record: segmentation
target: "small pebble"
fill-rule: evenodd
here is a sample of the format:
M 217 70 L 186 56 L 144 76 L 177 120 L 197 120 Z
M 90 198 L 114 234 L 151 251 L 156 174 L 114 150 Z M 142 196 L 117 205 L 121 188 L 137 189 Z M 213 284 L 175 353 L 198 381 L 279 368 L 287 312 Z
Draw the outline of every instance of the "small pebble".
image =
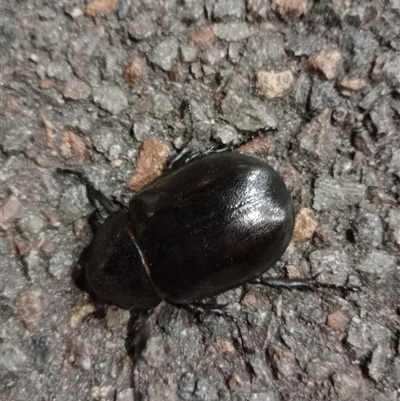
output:
M 143 40 L 149 38 L 154 34 L 156 30 L 156 26 L 151 19 L 150 15 L 144 14 L 140 14 L 131 23 L 128 28 L 128 32 L 131 37 L 136 40 Z
M 357 238 L 358 242 L 365 244 L 369 244 L 376 247 L 382 244 L 383 236 L 383 226 L 382 221 L 379 215 L 373 213 L 365 212 L 358 217 L 356 224 L 357 234 Z
M 216 347 L 218 350 L 220 352 L 233 355 L 234 354 L 236 353 L 236 350 L 232 342 L 227 340 L 217 340 L 216 343 Z
M 368 365 L 368 374 L 374 381 L 378 382 L 384 377 L 389 366 L 390 360 L 393 355 L 391 350 L 389 344 L 378 344 L 374 350 L 373 350 L 371 359 Z
M 129 63 L 124 73 L 124 79 L 129 85 L 133 86 L 137 85 L 140 82 L 145 64 L 145 60 L 142 58 L 138 57 L 134 57 Z
M 273 152 L 274 148 L 274 144 L 273 139 L 271 136 L 267 135 L 265 136 L 261 136 L 257 137 L 241 146 L 240 146 L 239 150 L 245 152 L 252 153 L 261 152 L 261 151 L 269 154 Z
M 64 191 L 62 195 L 60 200 L 58 209 L 64 223 L 69 224 L 79 219 L 87 216 L 91 212 L 92 208 L 89 201 L 87 197 L 86 187 L 83 184 L 78 186 L 73 186 Z
M 199 28 L 199 29 L 191 33 L 188 40 L 189 45 L 194 46 L 208 46 L 212 44 L 214 42 L 215 38 L 213 31 L 210 26 L 206 26 L 206 27 Z
M 277 73 L 273 73 L 266 71 L 259 71 L 256 75 L 256 86 L 260 93 L 267 98 L 271 98 L 282 97 L 286 91 L 290 88 L 294 80 L 293 72 L 289 71 L 285 71 Z
M 83 15 L 84 14 L 82 10 L 78 7 L 73 7 L 71 10 L 67 11 L 67 14 L 74 19 L 79 17 Z
M 192 22 L 196 21 L 202 17 L 204 13 L 204 3 L 200 1 L 196 0 L 184 0 L 182 1 L 183 9 L 183 18 L 185 21 Z
M 92 313 L 93 311 L 94 313 L 94 308 L 93 304 L 89 303 L 81 303 L 73 306 L 71 310 L 70 324 L 72 328 L 76 328 L 84 319 L 86 317 Z
M 48 77 L 57 79 L 57 80 L 61 81 L 65 81 L 70 78 L 70 77 L 72 73 L 72 69 L 70 65 L 65 61 L 53 61 L 48 64 L 46 71 Z
M 169 150 L 168 146 L 153 139 L 150 139 L 143 142 L 139 154 L 134 175 L 130 178 L 128 186 L 131 190 L 137 192 L 157 177 L 160 176 L 164 168 L 169 154 Z
M 307 362 L 306 371 L 312 380 L 321 381 L 328 380 L 331 376 L 331 375 L 340 369 L 341 365 L 338 361 L 324 359 L 320 357 L 316 357 Z M 344 361 L 339 361 L 342 363 Z
M 326 79 L 332 79 L 336 77 L 337 73 L 337 68 L 338 64 L 342 57 L 340 51 L 337 49 L 325 49 L 318 54 L 314 57 L 310 59 L 308 63 L 309 67 L 318 72 L 322 74 Z
M 224 99 L 221 106 L 225 118 L 238 129 L 244 131 L 255 132 L 259 130 L 271 128 L 276 128 L 278 124 L 274 113 L 269 110 L 265 103 L 257 99 L 251 99 L 244 103 L 243 100 L 235 95 L 229 93 Z
M 349 271 L 348 270 L 349 262 L 347 253 L 343 250 L 326 248 L 313 251 L 309 256 L 311 267 L 313 277 L 314 276 L 318 275 L 317 280 L 323 283 L 328 283 L 341 285 L 345 285 L 346 283 Z
M 357 78 L 345 78 L 340 82 L 340 86 L 344 89 L 354 91 L 360 91 L 366 88 L 367 86 L 367 82 L 365 79 Z
M 88 3 L 85 9 L 85 15 L 89 17 L 92 17 L 105 15 L 110 13 L 114 11 L 118 2 L 118 0 L 92 0 L 92 1 Z
M 310 153 L 317 156 L 323 161 L 331 159 L 333 153 L 331 150 L 334 145 L 335 147 L 336 136 L 336 132 L 332 126 L 331 122 L 332 110 L 328 109 L 323 111 L 304 126 L 299 135 L 300 147 Z
M 69 253 L 63 252 L 62 251 L 57 253 L 49 260 L 49 274 L 55 278 L 59 279 L 64 276 L 68 273 L 71 266 L 72 266 L 73 262 L 71 255 Z
M 363 98 L 359 103 L 359 106 L 365 110 L 370 110 L 380 98 L 388 94 L 389 93 L 389 89 L 385 82 L 382 82 L 369 91 Z
M 213 138 L 221 143 L 226 145 L 235 143 L 238 139 L 238 134 L 235 128 L 228 125 L 217 125 L 213 130 Z
M 41 215 L 37 214 L 37 211 L 33 212 L 33 213 L 23 209 L 21 211 L 22 216 L 17 223 L 17 226 L 22 233 L 27 239 L 31 241 L 35 241 L 39 238 L 39 234 L 43 229 L 45 224 Z
M 188 63 L 193 62 L 196 58 L 198 53 L 198 49 L 196 47 L 190 46 L 181 46 L 180 48 L 181 56 L 181 60 L 186 63 Z
M 91 366 L 91 360 L 88 343 L 86 341 L 82 341 L 77 339 L 73 339 L 71 346 L 70 351 L 74 364 L 79 367 L 83 370 L 86 371 L 90 370 Z
M 243 384 L 240 378 L 237 374 L 233 374 L 230 379 L 228 379 L 227 385 L 231 391 L 239 391 L 241 388 Z
M 34 331 L 38 324 L 41 317 L 43 308 L 42 309 L 41 295 L 40 291 L 25 291 L 17 296 L 15 300 L 16 311 L 25 325 L 29 331 Z
M 210 379 L 206 379 L 200 378 L 196 383 L 195 392 L 194 390 L 195 399 L 211 401 L 219 401 L 219 398 L 220 399 L 218 395 L 217 390 L 213 384 L 211 383 Z
M 19 344 L 14 344 L 11 340 L 3 339 L 0 343 L 0 366 L 4 369 L 9 372 L 17 372 L 26 369 L 28 358 L 24 351 L 21 348 Z M 3 374 L 2 377 L 2 383 L 3 385 Z
M 159 67 L 163 70 L 167 72 L 171 70 L 173 65 L 174 60 L 178 57 L 178 42 L 176 37 L 172 36 L 165 39 L 158 44 L 153 50 L 149 58 L 151 62 Z
M 91 90 L 90 86 L 85 83 L 85 82 L 77 80 L 69 80 L 67 82 L 63 92 L 63 94 L 66 99 L 77 100 L 83 100 L 87 99 L 90 95 L 91 94 Z
M 342 400 L 345 401 L 360 400 L 365 399 L 363 392 L 363 381 L 362 376 L 356 377 L 347 373 L 335 373 L 333 376 L 333 380 L 334 388 L 341 401 Z
M 280 15 L 285 16 L 289 14 L 292 14 L 298 17 L 304 14 L 305 14 L 307 7 L 307 0 L 272 0 L 272 8 L 280 14 Z
M 315 186 L 313 207 L 317 210 L 326 210 L 332 207 L 342 207 L 359 203 L 364 199 L 366 187 L 362 184 L 351 182 L 339 181 L 329 177 L 324 177 L 316 180 Z
M 220 39 L 230 42 L 240 41 L 246 39 L 248 39 L 251 35 L 251 31 L 247 23 L 243 22 L 232 22 L 230 23 L 217 23 L 212 26 L 213 33 Z
M 285 267 L 287 276 L 288 278 L 293 280 L 302 278 L 302 274 L 301 273 L 297 267 L 293 265 L 286 265 Z
M 350 319 L 343 311 L 339 310 L 338 310 L 331 313 L 327 316 L 327 320 L 326 322 L 327 326 L 331 327 L 331 328 L 345 332 L 347 328 L 350 321 Z
M 286 349 L 275 346 L 273 346 L 271 350 L 271 361 L 274 368 L 278 376 L 282 378 L 288 378 L 292 376 L 295 372 L 296 360 L 294 354 L 290 351 Z
M 109 308 L 105 317 L 105 321 L 107 329 L 112 330 L 120 329 L 127 326 L 130 316 L 130 312 L 126 310 L 118 309 L 119 308 L 113 309 Z
M 115 115 L 120 113 L 120 112 L 128 107 L 128 100 L 124 91 L 117 86 L 104 86 L 102 87 L 97 87 L 93 89 L 93 99 L 95 103 L 99 105 L 102 109 L 106 110 Z
M 142 357 L 150 366 L 160 368 L 165 362 L 165 355 L 164 342 L 162 336 L 157 336 L 155 337 L 151 337 L 147 342 L 145 350 L 143 352 Z
M 112 388 L 111 386 L 93 386 L 91 390 L 91 395 L 94 400 L 99 400 L 99 401 L 107 398 L 108 394 L 111 392 Z
M 30 60 L 36 63 L 40 62 L 39 61 L 39 56 L 35 54 L 31 54 L 29 58 Z
M 21 204 L 17 196 L 12 195 L 11 194 L 0 208 L 0 227 L 4 230 L 5 230 L 10 227 L 11 224 L 15 218 L 18 214 L 20 207 Z
M 214 6 L 213 13 L 213 18 L 216 20 L 221 20 L 233 18 L 238 19 L 244 16 L 245 12 L 245 2 L 242 0 L 217 0 Z
M 384 345 L 389 343 L 392 335 L 391 331 L 385 327 L 379 324 L 362 320 L 358 317 L 353 317 L 351 320 L 348 332 L 347 342 L 353 350 L 358 358 L 366 357 L 378 344 Z
M 312 238 L 317 226 L 317 224 L 312 218 L 310 214 L 310 209 L 305 208 L 300 210 L 296 216 L 293 237 L 292 237 L 294 241 L 304 241 Z
M 273 386 L 274 380 L 270 362 L 266 360 L 265 355 L 261 356 L 262 355 L 254 355 L 249 362 L 256 375 L 257 379 L 260 383 L 263 388 L 270 388 Z
M 388 254 L 387 252 L 379 251 L 371 251 L 367 256 L 360 264 L 356 266 L 356 269 L 367 274 L 374 275 L 380 278 L 384 278 L 392 273 L 396 270 L 396 263 L 397 259 L 396 256 Z
M 335 90 L 329 82 L 324 82 L 322 83 L 313 83 L 312 90 L 310 100 L 310 108 L 313 110 L 318 110 L 331 109 L 341 106 L 342 100 Z
M 186 397 L 190 397 L 194 393 L 196 382 L 196 378 L 194 374 L 190 372 L 187 372 L 183 374 L 178 383 L 178 392 L 179 392 L 181 396 L 185 397 L 184 399 L 188 399 Z
M 79 164 L 83 164 L 86 156 L 87 150 L 85 142 L 81 138 L 80 136 L 71 131 L 65 131 L 63 137 L 63 141 L 60 147 L 61 155 L 64 157 L 70 157 L 73 152 L 78 155 L 77 160 Z

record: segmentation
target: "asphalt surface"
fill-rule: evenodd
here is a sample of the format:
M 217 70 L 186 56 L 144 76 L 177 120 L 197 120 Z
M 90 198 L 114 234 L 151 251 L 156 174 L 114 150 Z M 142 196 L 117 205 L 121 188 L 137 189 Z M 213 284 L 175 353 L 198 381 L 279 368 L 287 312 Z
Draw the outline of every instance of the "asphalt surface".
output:
M 338 400 L 397 401 L 400 397 L 400 270 L 399 266 L 400 224 L 400 1 L 212 0 L 98 0 L 86 4 L 82 1 L 4 0 L 0 19 L 1 67 L 1 306 L 0 379 L 2 400 L 35 401 L 117 400 L 258 401 Z M 57 173 L 57 167 L 80 171 L 106 195 L 127 204 L 141 143 L 152 138 L 170 149 L 144 155 L 144 174 L 158 164 L 157 156 L 173 155 L 185 146 L 202 151 L 216 144 L 236 143 L 257 134 L 245 150 L 268 162 L 282 175 L 293 196 L 298 217 L 294 238 L 284 256 L 265 276 L 299 278 L 317 277 L 318 282 L 362 287 L 358 292 L 328 290 L 292 291 L 249 285 L 218 296 L 215 302 L 225 304 L 243 327 L 243 336 L 254 353 L 243 354 L 235 325 L 225 318 L 209 315 L 194 317 L 188 312 L 162 303 L 150 318 L 151 330 L 146 348 L 137 364 L 129 357 L 135 335 L 129 312 L 97 304 L 76 286 L 72 276 L 80 254 L 92 236 L 86 219 L 92 210 L 84 185 L 73 176 Z

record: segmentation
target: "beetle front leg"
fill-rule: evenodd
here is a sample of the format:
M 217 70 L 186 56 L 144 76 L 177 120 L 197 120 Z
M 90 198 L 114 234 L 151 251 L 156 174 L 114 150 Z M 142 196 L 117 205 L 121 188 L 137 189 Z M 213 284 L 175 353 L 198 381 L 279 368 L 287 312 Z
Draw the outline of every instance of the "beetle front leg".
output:
M 342 285 L 325 283 L 321 283 L 316 280 L 317 275 L 310 279 L 298 279 L 276 278 L 257 278 L 249 282 L 249 284 L 263 285 L 274 288 L 279 288 L 305 290 L 311 290 L 313 291 L 317 289 L 322 288 L 332 289 L 346 291 L 351 291 L 355 292 L 360 290 L 360 288 L 346 285 Z
M 248 142 L 246 138 L 245 140 L 240 142 L 238 145 L 228 144 L 216 144 L 205 150 L 201 151 L 194 150 L 187 144 L 175 155 L 168 161 L 167 165 L 167 169 L 174 169 L 182 166 L 194 160 L 207 155 L 215 153 L 220 153 L 234 150 L 238 147 Z
M 202 152 L 198 151 L 192 151 L 190 147 L 185 147 L 176 155 L 169 161 L 167 168 L 168 169 L 176 168 L 188 163 L 200 157 L 213 153 L 217 153 L 224 152 L 230 149 L 224 145 L 223 147 L 216 146 L 212 146 L 212 147 Z
M 82 172 L 69 169 L 63 169 L 59 168 L 55 170 L 57 173 L 73 175 L 85 186 L 87 191 L 87 195 L 92 205 L 96 207 L 96 206 L 100 205 L 104 210 L 110 214 L 114 212 L 120 211 L 124 206 L 120 202 L 112 200 L 105 196 L 101 191 L 97 190 L 94 186 L 87 178 Z
M 194 160 L 200 157 L 215 153 L 229 152 L 237 150 L 259 136 L 264 131 L 260 131 L 248 135 L 236 144 L 232 143 L 226 144 L 217 144 L 212 146 L 208 149 L 202 152 L 198 151 L 192 151 L 190 147 L 186 146 L 169 161 L 167 165 L 167 169 L 177 168 Z

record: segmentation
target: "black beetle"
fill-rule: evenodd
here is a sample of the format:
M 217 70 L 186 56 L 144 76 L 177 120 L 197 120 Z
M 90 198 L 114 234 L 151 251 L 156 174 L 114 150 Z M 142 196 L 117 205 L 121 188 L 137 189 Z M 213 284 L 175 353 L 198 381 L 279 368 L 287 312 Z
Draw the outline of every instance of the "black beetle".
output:
M 186 304 L 213 296 L 253 280 L 271 268 L 280 258 L 290 242 L 294 226 L 294 206 L 291 196 L 279 174 L 264 162 L 252 156 L 234 152 L 203 154 L 177 167 L 173 167 L 131 198 L 128 211 L 113 211 L 99 229 L 86 251 L 83 266 L 88 288 L 99 298 L 122 308 L 134 310 L 150 310 L 164 300 L 174 304 Z

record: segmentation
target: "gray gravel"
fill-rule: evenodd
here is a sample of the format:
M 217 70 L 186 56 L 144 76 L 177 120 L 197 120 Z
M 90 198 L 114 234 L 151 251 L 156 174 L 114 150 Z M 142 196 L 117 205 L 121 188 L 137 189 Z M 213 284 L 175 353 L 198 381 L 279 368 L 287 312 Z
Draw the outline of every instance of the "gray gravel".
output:
M 100 16 L 85 17 L 86 1 L 28 1 L 8 0 L 3 2 L 0 22 L 1 106 L 0 244 L 1 248 L 0 390 L 2 400 L 29 401 L 126 401 L 141 400 L 232 401 L 351 401 L 396 401 L 400 399 L 400 273 L 399 262 L 400 236 L 400 4 L 398 0 L 357 1 L 265 0 L 142 0 L 96 1 L 108 7 Z M 244 338 L 255 353 L 243 356 L 239 346 L 237 328 L 229 321 L 213 316 L 194 317 L 185 311 L 161 304 L 153 316 L 149 342 L 136 366 L 128 356 L 133 344 L 129 313 L 97 305 L 73 283 L 72 272 L 81 252 L 92 236 L 86 218 L 94 210 L 87 199 L 85 187 L 73 176 L 56 173 L 58 167 L 82 170 L 97 189 L 126 203 L 131 195 L 126 184 L 133 173 L 141 141 L 152 137 L 167 144 L 172 152 L 188 143 L 196 149 L 205 149 L 216 143 L 228 144 L 265 130 L 268 143 L 256 153 L 281 172 L 293 196 L 297 211 L 308 208 L 317 227 L 311 239 L 292 243 L 281 260 L 267 275 L 282 277 L 287 271 L 306 278 L 317 274 L 320 282 L 363 286 L 360 292 L 320 291 L 316 292 L 282 291 L 250 286 L 218 297 L 241 322 Z M 257 78 L 283 72 L 291 72 L 295 81 L 284 90 L 261 85 Z M 184 99 L 190 102 L 190 114 L 182 119 L 179 107 Z M 335 60 L 325 55 L 334 48 Z M 126 69 L 135 61 L 127 79 Z

